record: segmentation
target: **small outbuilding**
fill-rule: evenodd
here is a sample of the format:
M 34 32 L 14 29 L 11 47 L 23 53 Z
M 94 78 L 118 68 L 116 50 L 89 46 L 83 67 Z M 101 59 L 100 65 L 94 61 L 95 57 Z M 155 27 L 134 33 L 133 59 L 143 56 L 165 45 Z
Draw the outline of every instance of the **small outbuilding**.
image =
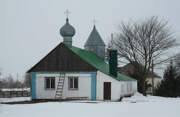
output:
M 72 38 L 75 34 L 75 30 L 72 25 L 70 25 L 68 17 L 66 20 L 66 24 L 60 29 L 60 33 L 63 38 L 63 42 L 58 45 L 49 53 L 41 60 L 28 71 L 31 77 L 31 94 L 32 100 L 45 99 L 75 99 L 98 100 L 109 100 L 116 101 L 120 99 L 121 97 L 134 94 L 137 90 L 137 81 L 134 79 L 125 75 L 123 75 L 117 72 L 117 50 L 109 50 L 109 56 L 108 61 L 105 62 L 105 44 L 97 30 L 95 25 L 89 37 L 85 44 L 85 49 L 77 48 L 79 47 L 72 46 Z

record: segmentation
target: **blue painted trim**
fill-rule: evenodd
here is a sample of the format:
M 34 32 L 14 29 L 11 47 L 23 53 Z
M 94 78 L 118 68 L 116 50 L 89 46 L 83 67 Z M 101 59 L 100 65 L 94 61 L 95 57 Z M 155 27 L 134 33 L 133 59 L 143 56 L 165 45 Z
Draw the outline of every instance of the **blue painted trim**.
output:
M 91 100 L 96 100 L 96 73 L 94 72 L 95 73 L 91 73 Z
M 66 73 L 79 74 L 92 74 L 97 72 L 31 72 L 31 73 L 44 74 L 48 74 L 46 73 L 51 74 L 55 74 Z
M 30 72 L 31 80 L 31 99 L 36 99 L 36 74 L 37 73 L 33 72 L 31 74 Z

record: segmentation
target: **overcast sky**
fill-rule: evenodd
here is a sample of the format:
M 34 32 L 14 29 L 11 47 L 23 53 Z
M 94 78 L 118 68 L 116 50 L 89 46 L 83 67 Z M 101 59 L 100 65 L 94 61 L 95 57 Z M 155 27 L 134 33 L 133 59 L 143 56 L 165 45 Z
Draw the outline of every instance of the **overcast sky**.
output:
M 180 32 L 180 1 L 178 0 L 0 0 L 0 68 L 2 68 L 4 76 L 10 73 L 14 76 L 18 73 L 20 77 L 30 68 L 49 52 L 58 44 L 63 40 L 59 33 L 59 30 L 63 24 L 64 25 L 66 16 L 64 15 L 64 11 L 68 8 L 71 13 L 69 17 L 70 22 L 76 30 L 76 34 L 73 38 L 73 45 L 75 46 L 82 47 L 87 39 L 93 27 L 93 21 L 94 17 L 97 21 L 96 26 L 101 36 L 104 40 L 106 44 L 110 38 L 110 34 L 117 31 L 117 25 L 121 23 L 122 21 L 127 22 L 133 20 L 144 19 L 153 16 L 158 16 L 161 18 L 168 20 L 173 32 L 174 32 L 178 42 L 179 42 Z M 176 48 L 174 51 L 175 52 L 179 51 Z

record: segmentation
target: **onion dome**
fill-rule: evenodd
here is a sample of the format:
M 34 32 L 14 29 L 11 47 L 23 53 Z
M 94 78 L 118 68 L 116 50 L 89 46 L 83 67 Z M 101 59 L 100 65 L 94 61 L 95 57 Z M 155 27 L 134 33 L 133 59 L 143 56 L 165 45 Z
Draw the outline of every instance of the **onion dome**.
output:
M 60 32 L 61 36 L 66 37 L 73 37 L 75 34 L 75 30 L 73 26 L 69 24 L 69 20 L 67 17 L 66 22 L 66 23 L 60 30 Z

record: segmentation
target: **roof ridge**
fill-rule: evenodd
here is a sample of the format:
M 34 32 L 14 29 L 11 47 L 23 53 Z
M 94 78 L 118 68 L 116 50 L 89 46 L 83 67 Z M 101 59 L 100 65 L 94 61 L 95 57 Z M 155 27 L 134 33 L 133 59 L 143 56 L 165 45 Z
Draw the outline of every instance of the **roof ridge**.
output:
M 47 55 L 43 56 L 42 59 L 41 58 L 38 62 L 34 63 L 36 64 L 34 65 L 28 69 L 29 70 L 25 72 L 28 73 L 30 71 L 38 64 L 50 54 L 57 48 L 62 44 L 65 44 L 61 42 L 62 43 L 57 44 L 53 49 L 49 51 Z
M 100 71 L 106 74 L 107 75 L 108 75 L 113 78 L 120 81 L 123 81 L 136 80 L 128 76 L 122 74 L 118 72 L 118 76 L 116 77 L 109 74 L 109 65 L 105 62 L 99 57 L 94 53 L 90 51 L 84 50 L 84 49 L 73 46 L 64 45 L 68 48 L 83 59 L 84 60 Z M 77 49 L 79 50 L 74 50 Z
M 106 64 L 108 63 L 106 63 L 98 56 L 93 52 L 89 50 L 87 50 L 74 46 L 70 46 L 66 44 L 64 45 L 68 47 L 69 48 L 73 48 L 71 47 L 78 49 L 82 51 L 88 52 L 94 55 L 98 58 L 100 59 L 98 60 L 100 60 Z M 63 42 L 63 44 L 64 44 L 64 43 Z
M 89 50 L 83 49 L 75 46 L 71 46 L 67 45 L 68 44 L 62 43 L 66 45 L 65 46 L 69 47 L 67 48 L 73 48 L 71 47 L 79 49 L 82 51 L 85 51 L 93 54 L 97 57 L 103 61 L 102 59 L 93 52 Z M 107 64 L 107 63 L 106 62 L 106 64 Z

